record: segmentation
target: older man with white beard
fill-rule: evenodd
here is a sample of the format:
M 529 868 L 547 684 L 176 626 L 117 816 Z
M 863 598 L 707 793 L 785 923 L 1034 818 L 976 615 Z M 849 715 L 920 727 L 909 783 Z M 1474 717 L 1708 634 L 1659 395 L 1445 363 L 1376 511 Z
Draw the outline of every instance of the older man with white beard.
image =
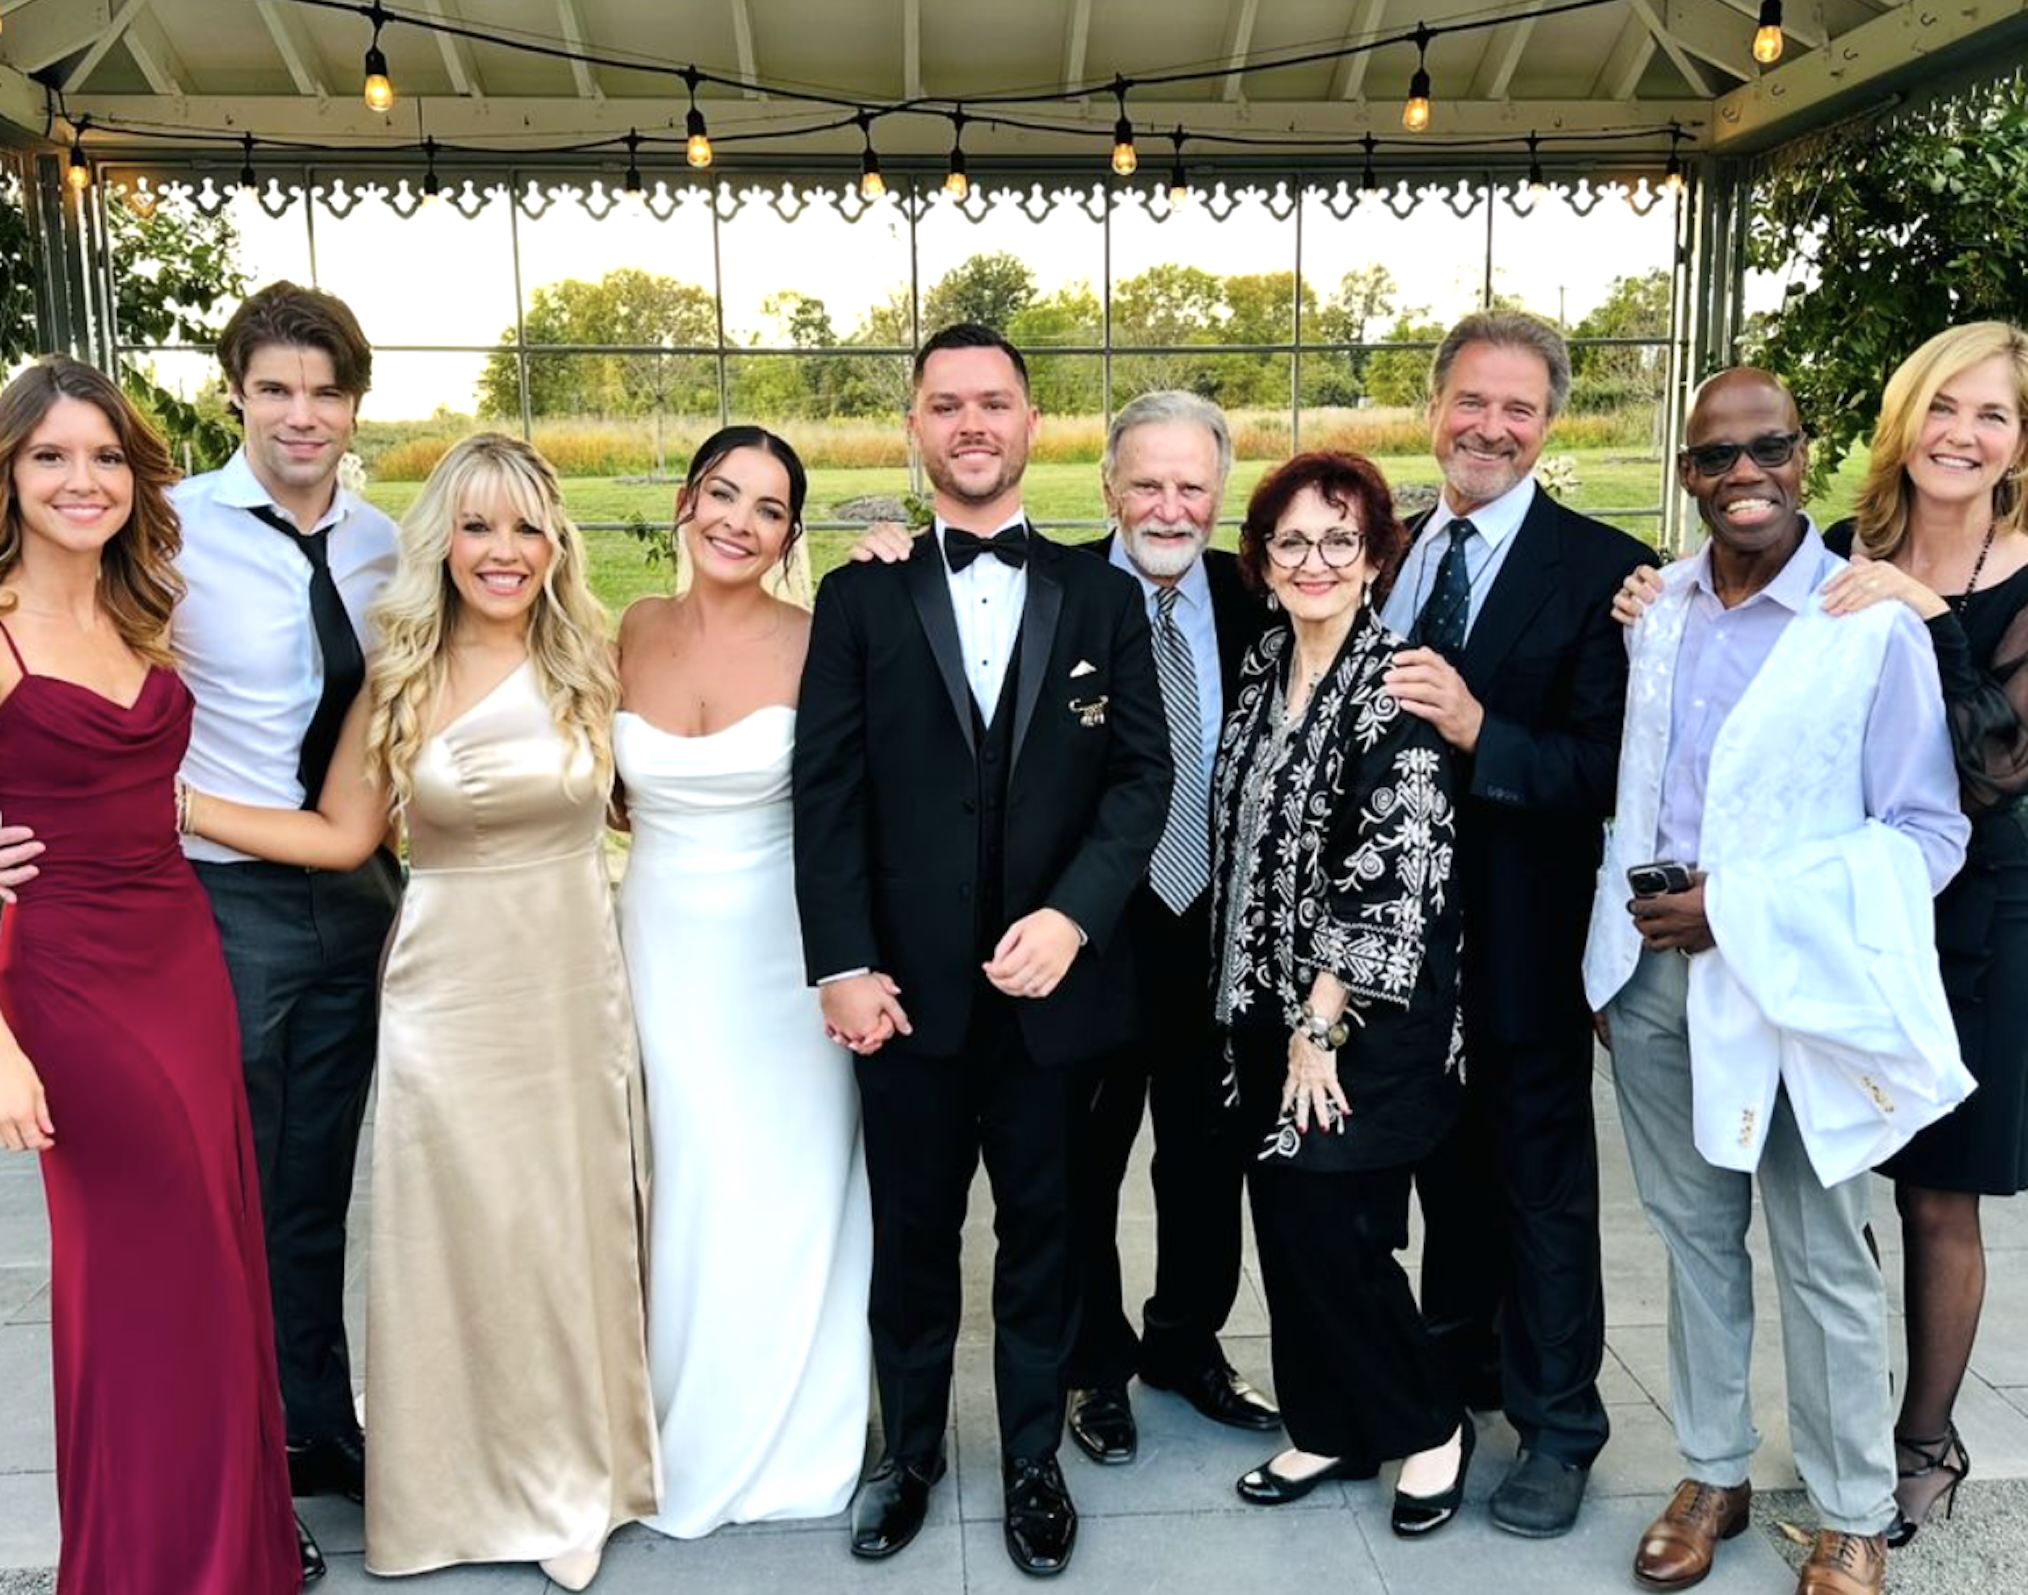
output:
M 1143 1023 L 1137 1043 L 1108 1060 L 1096 1098 L 1081 1204 L 1086 1284 L 1079 1340 L 1066 1369 L 1071 1438 L 1095 1462 L 1123 1465 L 1136 1457 L 1137 1433 L 1127 1388 L 1131 1378 L 1180 1394 L 1203 1415 L 1228 1426 L 1265 1432 L 1279 1426 L 1279 1413 L 1227 1362 L 1217 1338 L 1236 1298 L 1240 1273 L 1242 1154 L 1225 1136 L 1216 1086 L 1221 1072 L 1209 1000 L 1209 781 L 1218 738 L 1245 652 L 1260 635 L 1267 612 L 1241 581 L 1234 555 L 1209 548 L 1234 453 L 1226 418 L 1215 404 L 1185 391 L 1156 391 L 1135 399 L 1113 417 L 1102 462 L 1102 490 L 1114 533 L 1081 546 L 1136 578 L 1147 602 L 1176 772 L 1168 821 L 1145 880 L 1130 901 L 1121 928 L 1132 941 Z M 1138 1337 L 1124 1308 L 1117 1230 L 1120 1191 L 1146 1103 L 1153 1119 L 1156 1276 Z M 897 530 L 875 529 L 853 551 L 854 558 L 906 558 L 911 542 Z

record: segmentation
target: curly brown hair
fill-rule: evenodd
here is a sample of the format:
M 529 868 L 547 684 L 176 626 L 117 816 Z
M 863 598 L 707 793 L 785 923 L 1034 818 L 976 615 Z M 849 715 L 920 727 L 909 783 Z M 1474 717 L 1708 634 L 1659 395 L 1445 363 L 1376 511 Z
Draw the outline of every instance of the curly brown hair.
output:
M 126 522 L 102 548 L 98 602 L 128 648 L 147 663 L 174 667 L 167 640 L 171 615 L 185 588 L 172 563 L 181 548 L 180 522 L 166 491 L 178 477 L 163 439 L 106 374 L 69 356 L 51 355 L 36 361 L 0 391 L 0 584 L 4 584 L 22 560 L 24 536 L 14 492 L 14 462 L 58 401 L 67 398 L 93 405 L 105 415 L 117 436 L 133 478 L 133 508 Z M 0 592 L 0 616 L 15 607 L 14 595 Z
M 1391 491 L 1377 467 L 1362 455 L 1343 451 L 1315 451 L 1297 455 L 1261 479 L 1250 497 L 1240 532 L 1238 559 L 1242 578 L 1256 592 L 1266 588 L 1267 544 L 1281 518 L 1304 489 L 1315 489 L 1325 502 L 1349 515 L 1362 535 L 1372 603 L 1383 603 L 1407 546 L 1407 534 L 1395 511 Z

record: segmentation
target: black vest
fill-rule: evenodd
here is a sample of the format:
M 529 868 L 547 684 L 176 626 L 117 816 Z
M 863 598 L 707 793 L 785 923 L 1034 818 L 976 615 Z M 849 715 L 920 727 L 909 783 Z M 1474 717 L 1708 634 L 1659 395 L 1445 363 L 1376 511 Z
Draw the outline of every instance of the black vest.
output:
M 1007 927 L 1005 877 L 1006 800 L 1012 759 L 1021 650 L 1017 634 L 991 723 L 986 722 L 974 697 L 970 702 L 976 751 L 975 766 L 979 826 L 975 908 L 975 948 L 979 961 L 987 961 Z

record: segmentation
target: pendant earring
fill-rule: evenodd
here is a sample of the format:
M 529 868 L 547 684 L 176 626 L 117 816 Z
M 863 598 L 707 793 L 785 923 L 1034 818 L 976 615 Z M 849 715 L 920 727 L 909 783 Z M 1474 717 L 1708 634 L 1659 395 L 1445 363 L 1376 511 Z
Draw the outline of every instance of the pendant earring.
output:
M 1270 591 L 1266 599 L 1267 607 L 1271 613 L 1278 613 L 1282 607 L 1278 594 Z

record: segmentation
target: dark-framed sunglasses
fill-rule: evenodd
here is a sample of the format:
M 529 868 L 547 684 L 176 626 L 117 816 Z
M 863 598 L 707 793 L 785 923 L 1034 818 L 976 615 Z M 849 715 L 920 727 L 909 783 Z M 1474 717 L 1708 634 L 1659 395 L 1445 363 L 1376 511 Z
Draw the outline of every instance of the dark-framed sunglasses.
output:
M 1318 541 L 1294 532 L 1271 538 L 1265 544 L 1268 557 L 1278 568 L 1289 571 L 1299 570 L 1314 548 L 1324 565 L 1331 569 L 1343 569 L 1357 562 L 1363 549 L 1363 534 L 1333 531 Z
M 1804 438 L 1803 431 L 1762 434 L 1745 443 L 1722 442 L 1683 447 L 1679 452 L 1679 458 L 1687 463 L 1700 476 L 1710 478 L 1722 476 L 1734 466 L 1742 454 L 1748 455 L 1758 467 L 1772 469 L 1787 464 Z

